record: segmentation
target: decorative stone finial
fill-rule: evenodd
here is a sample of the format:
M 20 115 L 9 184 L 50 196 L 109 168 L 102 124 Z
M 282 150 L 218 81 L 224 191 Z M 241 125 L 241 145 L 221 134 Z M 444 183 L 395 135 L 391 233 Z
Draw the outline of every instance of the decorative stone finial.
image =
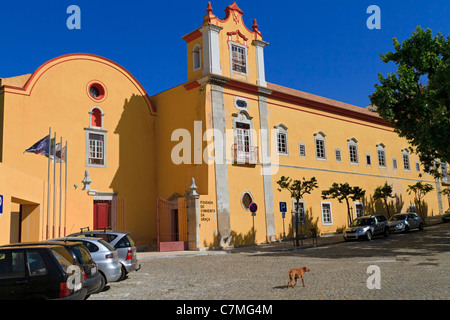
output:
M 208 2 L 207 8 L 206 11 L 207 13 L 204 18 L 203 25 L 206 25 L 211 23 L 213 18 L 217 17 L 213 14 L 212 15 L 213 8 L 212 10 L 211 2 Z
M 213 10 L 211 4 L 211 2 L 208 2 L 207 8 L 206 11 L 208 14 L 211 14 Z
M 258 27 L 259 27 L 257 24 L 257 20 L 255 19 L 253 19 L 253 25 L 252 27 L 254 32 L 257 32 L 258 31 Z
M 191 193 L 190 191 L 190 195 L 196 196 L 199 194 L 195 191 L 197 190 L 197 186 L 195 184 L 195 179 L 192 177 L 190 189 Z

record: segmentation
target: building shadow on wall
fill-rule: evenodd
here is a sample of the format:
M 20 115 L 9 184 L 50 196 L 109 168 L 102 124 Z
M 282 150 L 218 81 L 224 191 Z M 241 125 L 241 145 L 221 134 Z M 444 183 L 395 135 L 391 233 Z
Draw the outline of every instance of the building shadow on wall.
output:
M 117 212 L 117 215 L 123 215 L 123 226 L 127 231 L 131 231 L 136 242 L 141 244 L 146 234 L 153 234 L 155 239 L 145 239 L 145 242 L 156 241 L 156 197 L 151 196 L 156 194 L 155 178 L 154 135 L 154 118 L 150 113 L 145 98 L 140 95 L 133 94 L 129 99 L 125 99 L 121 117 L 114 131 L 114 135 L 118 135 L 119 143 L 119 150 L 107 150 L 108 154 L 118 153 L 118 168 L 112 180 L 110 187 L 117 196 L 125 198 L 125 207 L 122 212 Z M 115 138 L 109 133 L 110 139 Z

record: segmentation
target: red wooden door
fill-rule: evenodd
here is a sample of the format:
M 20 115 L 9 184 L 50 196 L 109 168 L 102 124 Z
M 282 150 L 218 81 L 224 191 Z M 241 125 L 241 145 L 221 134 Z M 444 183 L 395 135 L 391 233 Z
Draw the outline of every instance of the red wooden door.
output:
M 100 229 L 107 228 L 111 227 L 111 201 L 107 200 L 95 200 L 94 203 L 94 229 Z

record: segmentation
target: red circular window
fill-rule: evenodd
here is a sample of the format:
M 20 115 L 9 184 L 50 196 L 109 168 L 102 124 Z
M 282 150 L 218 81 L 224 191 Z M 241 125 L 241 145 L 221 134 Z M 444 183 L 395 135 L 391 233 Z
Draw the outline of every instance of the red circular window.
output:
M 105 89 L 102 84 L 101 84 L 97 82 L 93 82 L 89 85 L 88 89 L 90 97 L 96 100 L 100 100 L 104 99 L 105 95 Z

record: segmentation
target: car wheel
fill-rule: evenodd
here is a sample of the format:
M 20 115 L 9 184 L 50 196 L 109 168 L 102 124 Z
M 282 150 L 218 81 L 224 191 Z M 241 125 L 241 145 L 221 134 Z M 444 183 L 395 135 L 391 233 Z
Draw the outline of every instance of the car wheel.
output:
M 372 235 L 371 231 L 367 231 L 366 235 L 366 239 L 369 241 L 373 240 L 372 239 Z
M 384 233 L 384 237 L 389 237 L 390 233 L 390 232 L 389 228 L 385 228 Z
M 101 284 L 99 290 L 94 293 L 98 293 L 101 292 L 104 288 L 106 284 L 106 280 L 105 276 L 101 273 Z
M 406 233 L 408 233 L 410 231 L 410 227 L 407 225 L 406 224 L 404 231 Z
M 121 271 L 118 281 L 120 281 L 124 280 L 127 274 L 125 267 L 122 264 Z
M 420 223 L 419 226 L 419 230 L 422 231 L 424 227 L 423 228 L 423 223 Z

